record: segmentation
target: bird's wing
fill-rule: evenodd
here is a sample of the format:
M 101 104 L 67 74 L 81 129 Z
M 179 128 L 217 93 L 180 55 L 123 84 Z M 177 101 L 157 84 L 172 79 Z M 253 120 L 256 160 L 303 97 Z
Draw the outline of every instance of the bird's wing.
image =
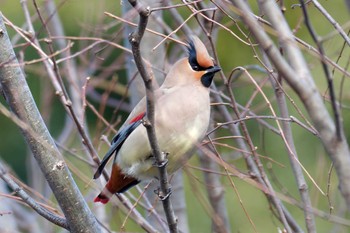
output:
M 142 118 L 146 115 L 146 98 L 144 97 L 134 108 L 123 125 L 121 127 L 119 131 L 114 137 L 111 142 L 111 146 L 110 148 L 102 160 L 97 170 L 94 175 L 94 179 L 97 179 L 101 174 L 104 168 L 115 151 L 117 155 L 117 153 L 127 138 L 141 123 Z M 160 89 L 158 89 L 154 91 L 155 98 L 159 99 L 165 93 Z
M 145 113 L 146 111 L 146 99 L 145 97 L 141 99 L 131 112 L 128 117 L 124 123 L 121 127 L 121 129 L 128 126 L 131 122 L 141 114 Z M 158 89 L 154 91 L 154 96 L 155 100 L 159 101 L 164 95 L 165 93 L 163 89 L 161 88 Z
M 117 155 L 117 153 L 127 138 L 142 122 L 143 117 L 145 116 L 145 112 L 142 112 L 131 120 L 128 125 L 124 126 L 114 137 L 111 142 L 111 146 L 110 148 L 102 160 L 97 170 L 94 175 L 94 179 L 97 179 L 101 174 L 104 168 L 111 157 L 114 153 L 115 151 Z

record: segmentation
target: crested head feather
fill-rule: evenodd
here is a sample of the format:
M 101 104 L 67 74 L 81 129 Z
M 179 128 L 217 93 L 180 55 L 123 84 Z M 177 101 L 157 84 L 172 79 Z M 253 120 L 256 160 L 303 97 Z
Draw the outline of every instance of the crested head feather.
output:
M 206 48 L 199 38 L 195 36 L 191 36 L 189 42 L 187 46 L 188 50 L 188 57 L 181 59 L 174 64 L 168 73 L 162 85 L 162 88 L 167 88 L 176 86 L 180 86 L 186 84 L 193 84 L 193 82 L 198 82 L 202 83 L 204 87 L 209 87 L 213 79 L 215 73 L 221 69 L 215 65 Z
M 196 36 L 191 36 L 190 39 L 188 46 L 189 62 L 193 70 L 198 71 L 206 70 L 207 69 L 214 66 L 214 65 L 213 61 L 208 52 L 205 46 L 200 39 Z

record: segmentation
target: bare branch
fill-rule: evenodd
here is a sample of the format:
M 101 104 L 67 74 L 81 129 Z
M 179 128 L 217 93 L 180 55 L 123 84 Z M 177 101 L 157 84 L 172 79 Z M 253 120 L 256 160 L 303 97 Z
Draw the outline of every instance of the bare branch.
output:
M 325 58 L 325 53 L 322 45 L 318 38 L 317 34 L 316 33 L 311 24 L 306 7 L 304 1 L 305 0 L 300 0 L 301 5 L 304 17 L 305 23 L 307 27 L 312 38 L 316 44 L 321 57 L 320 56 L 322 65 L 327 81 L 330 94 L 331 104 L 332 105 L 335 123 L 336 133 L 338 140 L 341 140 L 343 136 L 341 128 L 342 128 L 342 121 L 340 113 L 339 107 L 336 102 L 336 98 L 335 93 L 333 81 L 330 71 L 326 63 Z
M 268 15 L 274 28 L 283 39 L 281 43 L 286 52 L 288 62 L 283 58 L 278 49 L 251 13 L 251 11 L 243 0 L 232 0 L 239 10 L 239 13 L 276 68 L 286 80 L 297 94 L 305 106 L 319 133 L 320 137 L 327 152 L 333 161 L 338 175 L 340 185 L 339 186 L 342 194 L 350 210 L 350 173 L 347 171 L 350 166 L 350 154 L 349 147 L 345 139 L 339 141 L 336 136 L 335 126 L 327 110 L 317 89 L 302 55 L 295 42 L 294 37 L 275 2 L 270 0 L 264 1 L 263 8 Z M 225 5 L 232 9 L 233 5 Z
M 7 173 L 2 163 L 0 161 L 0 178 L 4 180 L 9 187 L 19 196 L 23 199 L 22 200 L 35 210 L 38 214 L 42 216 L 49 221 L 59 226 L 68 230 L 69 230 L 69 227 L 65 219 L 51 212 L 44 208 L 40 205 L 33 199 L 16 183 L 15 183 Z
M 312 204 L 311 202 L 307 184 L 304 177 L 302 168 L 298 162 L 299 158 L 297 152 L 294 141 L 290 122 L 286 121 L 281 123 L 286 142 L 289 148 L 286 147 L 289 158 L 291 165 L 298 187 L 298 188 L 304 208 L 304 217 L 305 221 L 308 232 L 316 232 L 316 226 L 314 216 L 312 212 Z M 277 78 L 270 74 L 270 81 L 275 90 L 275 93 L 279 110 L 282 117 L 288 117 L 289 113 L 286 101 L 285 94 L 282 87 L 281 78 Z M 268 59 L 265 59 L 269 67 L 273 68 L 269 62 Z M 291 117 L 292 120 L 297 118 Z M 304 125 L 301 123 L 302 127 Z M 266 56 L 263 57 L 266 58 Z
M 88 207 L 74 181 L 65 163 L 45 125 L 37 108 L 23 74 L 18 65 L 13 66 L 18 63 L 7 34 L 5 26 L 0 16 L 0 49 L 1 53 L 0 60 L 0 80 L 4 94 L 9 105 L 14 113 L 41 137 L 35 137 L 25 131 L 22 132 L 49 184 L 54 193 L 56 198 L 66 217 L 70 229 L 75 232 L 83 231 L 84 232 L 100 232 L 98 224 Z M 46 147 L 43 141 L 51 146 Z
M 350 46 L 350 39 L 349 37 L 339 24 L 327 11 L 317 0 L 311 0 L 311 1 L 315 6 L 327 19 L 334 27 L 339 33 L 343 38 L 346 43 Z M 302 4 L 302 8 L 303 6 L 305 4 Z M 349 2 L 348 0 L 347 3 Z
M 138 1 L 134 0 L 129 0 L 129 2 L 138 12 L 140 17 L 137 32 L 130 35 L 129 40 L 132 46 L 132 50 L 136 65 L 144 82 L 146 92 L 147 114 L 147 122 L 145 122 L 145 126 L 147 130 L 147 133 L 152 151 L 152 155 L 156 158 L 156 163 L 159 168 L 160 194 L 159 194 L 161 198 L 168 223 L 170 232 L 178 232 L 177 222 L 172 205 L 170 199 L 171 189 L 168 181 L 168 177 L 166 167 L 167 163 L 166 154 L 161 151 L 158 144 L 155 131 L 154 124 L 154 113 L 155 109 L 154 96 L 154 85 L 152 84 L 152 80 L 145 68 L 142 59 L 140 52 L 140 43 L 146 28 L 148 20 L 148 17 L 150 13 L 150 9 L 143 7 Z
M 230 226 L 229 219 L 227 211 L 226 204 L 224 197 L 225 191 L 223 186 L 220 181 L 218 174 L 208 172 L 204 172 L 204 177 L 206 185 L 209 200 L 213 209 L 214 214 L 212 224 L 212 232 L 219 232 L 221 233 L 230 232 Z M 199 156 L 201 167 L 207 171 L 209 170 L 214 171 L 218 171 L 218 164 L 217 164 L 207 156 L 199 149 Z

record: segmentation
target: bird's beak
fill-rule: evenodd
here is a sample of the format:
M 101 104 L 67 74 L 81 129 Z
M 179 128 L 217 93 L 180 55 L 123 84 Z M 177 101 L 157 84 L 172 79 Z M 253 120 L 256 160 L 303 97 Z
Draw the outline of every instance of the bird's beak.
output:
M 214 66 L 206 70 L 206 73 L 210 73 L 215 74 L 215 73 L 220 71 L 222 69 L 218 66 Z

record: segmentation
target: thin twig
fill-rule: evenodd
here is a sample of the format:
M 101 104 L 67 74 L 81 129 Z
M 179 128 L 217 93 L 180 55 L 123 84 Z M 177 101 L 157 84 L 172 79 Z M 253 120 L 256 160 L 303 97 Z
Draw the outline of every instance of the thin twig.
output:
M 252 14 L 246 2 L 242 0 L 232 0 L 239 10 L 239 14 L 254 36 L 266 53 L 272 63 L 281 74 L 301 100 L 315 126 L 318 131 L 324 147 L 334 163 L 335 169 L 337 172 L 339 180 L 339 185 L 342 195 L 346 200 L 349 210 L 350 208 L 350 175 L 347 168 L 350 167 L 349 150 L 349 146 L 346 140 L 336 141 L 335 125 L 320 95 L 304 58 L 295 41 L 295 38 L 287 23 L 281 15 L 280 9 L 276 6 L 276 2 L 270 0 L 262 1 L 264 12 L 267 13 L 276 32 L 283 39 L 282 44 L 286 52 L 288 61 L 282 57 L 279 50 L 275 45 L 273 41 Z M 222 1 L 226 7 L 232 10 L 233 6 Z
M 312 52 L 311 54 L 319 57 L 320 55 L 318 50 L 306 42 L 299 38 L 293 35 L 294 40 L 300 44 L 306 51 L 308 51 Z M 345 69 L 337 64 L 332 60 L 329 57 L 325 56 L 325 61 L 342 73 L 348 78 L 350 77 L 350 73 Z M 250 12 L 251 15 L 260 22 L 270 27 L 272 26 L 270 22 L 267 21 L 261 17 L 254 14 L 252 13 L 254 12 Z M 232 18 L 228 12 L 229 8 L 225 11 L 222 6 L 220 9 L 227 15 L 227 17 L 231 18 L 235 23 L 236 24 L 235 20 Z M 272 29 L 273 31 L 273 28 L 269 28 Z
M 167 163 L 166 154 L 161 151 L 158 144 L 155 131 L 154 122 L 155 103 L 154 94 L 154 86 L 152 83 L 153 81 L 146 70 L 141 56 L 140 47 L 140 43 L 145 31 L 147 24 L 150 11 L 149 7 L 144 7 L 136 0 L 129 0 L 129 2 L 138 12 L 140 17 L 137 32 L 133 33 L 128 37 L 132 47 L 132 50 L 136 65 L 141 76 L 144 82 L 146 92 L 147 114 L 147 119 L 144 124 L 146 128 L 150 144 L 152 151 L 152 155 L 155 157 L 157 166 L 159 167 L 159 171 L 160 191 L 159 195 L 161 198 L 166 216 L 170 232 L 178 232 L 177 220 L 174 212 L 172 204 L 170 200 L 171 189 L 168 180 L 167 170 L 166 167 Z
M 52 69 L 54 74 L 53 75 L 55 80 L 58 80 L 59 86 L 58 92 L 59 91 L 61 95 L 61 101 L 63 98 L 63 103 L 67 108 L 77 127 L 78 131 L 82 138 L 83 143 L 89 151 L 90 155 L 96 164 L 100 164 L 100 160 L 93 146 L 90 138 L 87 133 L 85 128 L 81 121 L 79 121 L 79 117 L 78 117 L 67 92 L 62 79 L 55 57 L 51 57 L 51 66 L 47 66 L 48 69 Z M 36 0 L 33 0 L 34 6 L 45 30 L 48 35 L 49 39 L 47 40 L 50 53 L 52 54 L 54 53 L 54 49 L 52 45 L 52 42 L 51 35 L 46 23 L 42 17 L 39 9 L 36 3 Z
M 40 215 L 49 221 L 69 231 L 69 226 L 66 221 L 66 219 L 53 213 L 45 208 L 44 208 L 39 204 L 31 197 L 9 176 L 2 163 L 0 161 L 0 178 L 4 180 L 6 183 L 15 193 L 17 195 L 27 204 L 35 211 Z
M 333 207 L 332 202 L 330 196 L 331 180 L 332 173 L 334 165 L 333 164 L 332 162 L 331 165 L 328 171 L 327 182 L 327 189 L 326 194 L 328 202 L 329 208 L 329 213 L 331 216 L 334 209 L 334 205 Z
M 302 168 L 299 164 L 297 150 L 296 150 L 290 122 L 285 121 L 281 123 L 286 142 L 288 144 L 287 151 L 293 173 L 294 173 L 303 205 L 306 226 L 309 233 L 316 231 L 316 226 L 313 213 L 312 212 L 312 205 L 309 194 L 308 190 L 308 186 L 305 180 L 303 173 Z M 283 117 L 288 117 L 289 113 L 286 101 L 286 96 L 288 96 L 283 89 L 282 84 L 282 78 L 280 74 L 276 79 L 273 72 L 269 72 L 270 81 L 275 90 L 275 94 L 280 114 Z M 265 61 L 267 68 L 272 69 L 271 65 L 265 54 L 264 54 L 263 58 Z M 297 119 L 291 116 L 289 117 L 293 120 Z M 317 133 L 315 129 L 314 132 Z
M 181 4 L 170 5 L 166 6 L 159 7 L 155 7 L 150 10 L 150 14 L 151 13 L 155 11 L 164 10 L 171 10 L 169 9 L 185 6 L 192 5 L 202 1 L 204 0 L 196 0 L 194 1 L 193 1 Z M 167 1 L 168 3 L 170 2 L 168 1 Z
M 0 17 L 0 29 L 1 33 L 0 40 L 0 80 L 4 95 L 14 114 L 40 137 L 35 137 L 27 131 L 22 131 L 23 136 L 26 140 L 32 152 L 47 180 L 69 224 L 71 231 L 78 232 L 100 232 L 100 228 L 73 179 L 47 128 L 36 105 L 23 73 L 19 66 L 6 66 L 6 64 L 13 63 L 18 63 L 1 16 Z M 44 143 L 49 145 L 48 148 Z
M 342 108 L 343 94 L 343 87 L 345 80 L 345 75 L 343 75 L 341 79 L 339 94 L 339 98 L 338 96 L 339 102 L 339 106 L 340 110 Z M 336 62 L 338 65 L 338 63 L 340 59 L 341 58 L 346 46 L 346 42 L 344 41 L 342 46 L 338 57 L 337 58 Z M 346 68 L 347 70 L 350 65 L 350 58 L 348 58 L 347 63 L 344 67 Z M 333 68 L 332 72 L 332 76 L 334 76 L 335 69 Z M 347 34 L 348 37 L 350 33 L 350 29 Z
M 105 12 L 103 13 L 110 17 L 120 21 L 127 24 L 128 25 L 135 27 L 139 26 L 138 25 L 130 21 L 120 17 L 116 15 L 114 15 L 108 12 Z M 151 34 L 157 35 L 161 37 L 166 38 L 167 36 L 162 33 L 160 33 L 151 29 L 148 28 L 144 29 L 148 32 L 153 33 Z M 185 45 L 185 43 L 181 41 L 171 37 L 169 37 L 167 38 L 175 42 L 180 44 Z
M 223 233 L 230 232 L 231 227 L 230 222 L 227 203 L 222 181 L 219 176 L 204 172 L 204 176 L 207 180 L 207 184 L 212 186 L 213 188 L 207 187 L 207 191 L 210 203 L 213 209 L 214 213 L 217 217 L 213 219 L 212 224 L 212 231 L 214 232 Z M 198 17 L 196 17 L 198 23 L 204 32 L 208 39 L 210 45 L 209 49 L 215 58 L 216 65 L 221 66 L 218 58 L 217 53 L 216 47 L 214 42 L 214 38 L 217 39 L 218 35 L 218 31 L 221 27 L 214 27 L 214 22 L 205 19 L 203 23 L 198 20 Z M 219 166 L 212 160 L 205 156 L 200 156 L 200 161 L 203 167 L 213 168 L 214 169 L 219 170 Z M 255 230 L 254 224 L 248 214 L 247 217 L 251 223 Z M 214 11 L 211 19 L 214 19 L 216 11 Z M 200 4 L 200 9 L 204 9 L 206 7 Z M 213 149 L 217 152 L 219 157 L 221 157 L 214 146 Z M 227 170 L 225 164 L 224 167 L 227 175 Z M 230 182 L 234 183 L 230 177 L 229 177 Z M 210 143 L 214 143 L 213 142 L 210 138 Z M 217 17 L 217 21 L 219 21 L 219 17 Z M 218 15 L 222 15 L 219 12 Z M 243 204 L 242 206 L 243 210 L 244 208 Z M 212 125 L 209 127 L 213 127 Z
M 323 7 L 317 0 L 311 0 L 311 1 L 315 6 L 326 18 L 334 27 L 339 33 L 343 38 L 346 43 L 350 46 L 350 39 L 349 37 L 342 28 L 339 24 Z M 305 7 L 303 3 L 301 1 L 301 5 L 303 8 Z
M 170 9 L 169 7 L 169 11 L 173 19 L 173 20 L 177 26 L 181 26 L 184 21 L 182 17 L 179 13 L 175 8 L 171 7 Z M 192 32 L 191 28 L 186 24 L 184 24 L 181 28 L 181 29 L 186 35 L 190 35 Z M 164 3 L 165 5 L 169 6 L 173 6 L 173 3 L 169 0 L 165 0 Z M 170 34 L 169 32 L 168 34 Z
M 304 0 L 300 0 L 301 7 L 303 12 L 305 23 L 307 27 L 312 38 L 316 44 L 319 52 L 320 54 L 320 58 L 323 69 L 327 80 L 330 96 L 331 101 L 331 105 L 333 109 L 334 119 L 335 123 L 336 133 L 338 140 L 342 140 L 343 135 L 342 126 L 342 122 L 339 108 L 336 102 L 335 90 L 334 89 L 333 78 L 331 77 L 331 73 L 325 61 L 325 53 L 322 45 L 318 38 L 314 29 L 313 28 L 309 19 L 308 13 L 305 5 Z
M 288 117 L 290 118 L 279 117 L 268 115 L 259 115 L 251 116 L 247 115 L 249 116 L 244 116 L 244 117 L 239 119 L 227 122 L 221 123 L 216 123 L 217 126 L 212 130 L 207 133 L 209 134 L 215 131 L 219 128 L 226 125 L 231 124 L 235 124 L 239 123 L 243 121 L 255 119 L 271 119 L 281 121 L 293 122 L 299 125 L 303 128 L 307 130 L 312 133 L 312 134 L 317 135 L 317 132 L 307 126 L 301 122 L 296 118 L 292 116 Z

